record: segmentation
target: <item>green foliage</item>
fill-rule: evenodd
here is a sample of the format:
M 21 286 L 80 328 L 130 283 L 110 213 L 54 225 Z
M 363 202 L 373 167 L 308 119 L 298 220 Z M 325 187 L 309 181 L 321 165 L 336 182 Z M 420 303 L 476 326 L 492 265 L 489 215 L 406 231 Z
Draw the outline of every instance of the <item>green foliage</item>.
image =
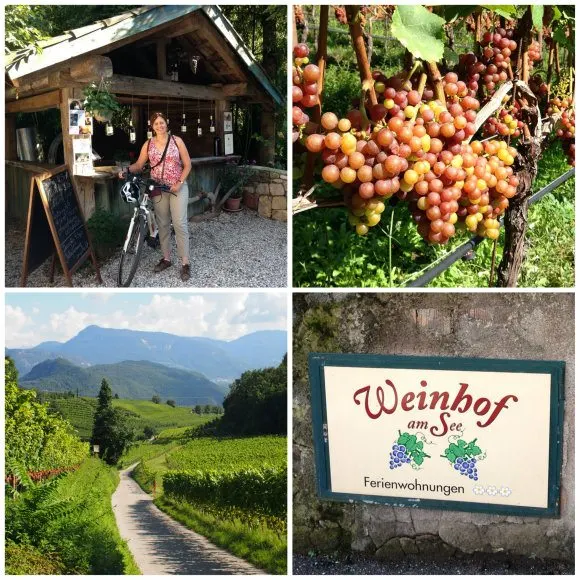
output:
M 176 406 L 176 404 L 174 400 L 167 400 L 166 404 L 169 406 L 173 407 L 174 409 Z
M 160 404 L 161 402 L 161 398 L 157 395 L 153 395 L 151 401 L 156 404 Z
M 5 441 L 6 475 L 19 475 L 14 470 L 18 467 L 23 471 L 37 471 L 68 467 L 80 463 L 87 455 L 88 449 L 72 431 L 71 425 L 59 417 L 50 415 L 47 405 L 36 402 L 36 393 L 21 389 L 17 386 L 18 374 L 11 359 L 5 358 Z
M 99 445 L 99 456 L 111 465 L 115 465 L 135 435 L 127 425 L 121 413 L 114 409 L 112 403 L 112 393 L 109 385 L 105 378 L 103 379 L 98 399 L 97 409 L 95 413 L 94 423 L 91 440 L 91 445 Z
M 122 111 L 115 95 L 109 92 L 107 84 L 102 81 L 98 84 L 94 82 L 83 88 L 84 100 L 84 106 L 86 110 L 96 116 L 111 118 L 114 113 Z
M 401 433 L 396 443 L 405 446 L 415 464 L 421 466 L 425 458 L 431 458 L 423 449 L 423 441 L 417 440 L 417 436 L 407 433 Z
M 242 468 L 260 467 L 266 465 L 277 467 L 285 465 L 287 456 L 286 438 L 275 436 L 260 436 L 262 437 L 228 438 L 201 438 L 192 440 L 187 444 L 168 454 L 165 460 L 166 467 L 171 470 L 186 471 L 191 469 L 210 470 L 214 469 L 218 466 L 224 470 L 234 470 Z
M 397 7 L 393 13 L 391 31 L 394 37 L 416 58 L 431 62 L 438 62 L 443 58 L 444 42 L 445 38 L 444 29 L 445 20 L 429 11 L 423 6 L 418 5 L 410 6 L 401 5 Z
M 98 258 L 103 260 L 111 256 L 123 243 L 126 232 L 126 222 L 119 216 L 115 215 L 108 211 L 101 209 L 97 209 L 87 221 L 87 225 L 91 238 L 92 243 Z
M 118 482 L 118 476 L 115 470 L 107 467 L 98 459 L 87 459 L 76 472 L 33 487 L 16 499 L 6 499 L 6 574 L 28 573 L 61 574 L 132 574 L 139 573 L 126 546 L 119 536 L 112 510 L 111 496 Z M 50 559 L 51 564 L 39 554 Z
M 231 385 L 230 391 L 223 403 L 224 413 L 221 423 L 221 429 L 224 433 L 245 435 L 258 434 L 285 434 L 287 427 L 287 372 L 286 357 L 278 367 L 259 370 L 247 371 Z
M 39 43 L 43 39 L 47 38 L 46 29 L 41 17 L 37 10 L 38 7 L 30 5 L 8 5 L 4 7 L 5 25 L 5 53 L 20 50 Z M 38 48 L 33 48 L 34 53 L 38 51 Z
M 241 469 L 233 471 L 218 470 L 170 471 L 163 475 L 163 486 L 164 494 L 172 498 L 189 502 L 195 505 L 209 505 L 219 507 L 221 517 L 232 519 L 240 519 L 243 512 L 248 513 L 248 525 L 276 525 L 275 521 L 270 523 L 269 515 L 285 521 L 286 512 L 287 473 L 285 468 L 275 468 L 263 467 Z

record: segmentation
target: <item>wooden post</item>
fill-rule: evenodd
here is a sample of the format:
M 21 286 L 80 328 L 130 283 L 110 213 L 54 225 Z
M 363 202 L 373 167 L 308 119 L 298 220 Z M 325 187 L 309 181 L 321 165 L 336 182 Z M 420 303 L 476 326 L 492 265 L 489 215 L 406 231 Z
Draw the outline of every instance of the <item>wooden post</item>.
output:
M 6 160 L 18 161 L 17 150 L 16 123 L 16 115 L 5 115 L 5 156 Z
M 215 100 L 215 106 L 214 115 L 216 131 L 215 136 L 220 138 L 221 142 L 221 152 L 225 152 L 225 142 L 224 119 L 224 111 L 232 111 L 232 105 L 225 100 Z
M 74 162 L 72 144 L 73 137 L 69 133 L 69 109 L 68 100 L 75 98 L 82 98 L 82 91 L 78 89 L 62 88 L 61 93 L 60 109 L 61 115 L 61 126 L 63 138 L 64 163 L 67 165 L 74 185 L 78 194 L 82 212 L 86 221 L 95 212 L 95 204 L 94 181 L 90 178 L 81 178 L 73 175 L 73 166 Z

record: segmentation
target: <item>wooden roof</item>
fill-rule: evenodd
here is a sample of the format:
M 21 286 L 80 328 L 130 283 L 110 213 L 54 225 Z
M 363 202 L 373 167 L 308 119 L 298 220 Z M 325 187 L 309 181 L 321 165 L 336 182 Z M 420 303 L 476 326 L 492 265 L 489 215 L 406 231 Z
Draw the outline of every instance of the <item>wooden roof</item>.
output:
M 5 79 L 15 87 L 33 86 L 35 78 L 65 69 L 90 55 L 111 55 L 120 54 L 130 45 L 143 45 L 159 39 L 175 39 L 185 51 L 194 52 L 202 57 L 201 68 L 211 78 L 213 83 L 242 87 L 248 80 L 278 105 L 283 103 L 282 97 L 233 27 L 217 6 L 166 6 L 140 7 L 120 15 L 73 30 L 40 43 L 43 52 L 23 50 L 8 54 L 5 60 Z

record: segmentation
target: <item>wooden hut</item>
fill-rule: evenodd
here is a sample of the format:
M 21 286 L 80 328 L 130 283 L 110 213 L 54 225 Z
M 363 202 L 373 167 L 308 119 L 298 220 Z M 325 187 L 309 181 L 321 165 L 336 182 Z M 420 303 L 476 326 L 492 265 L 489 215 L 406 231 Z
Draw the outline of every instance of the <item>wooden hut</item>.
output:
M 131 144 L 127 133 L 117 130 L 112 137 L 105 136 L 105 126 L 95 122 L 91 148 L 105 159 L 118 159 L 120 151 L 134 157 L 147 137 L 147 115 L 158 109 L 169 115 L 171 131 L 184 138 L 192 159 L 193 169 L 189 180 L 192 214 L 200 192 L 212 191 L 218 179 L 216 174 L 225 163 L 239 160 L 239 150 L 225 156 L 225 146 L 232 140 L 224 126 L 233 107 L 260 104 L 261 126 L 252 128 L 264 138 L 258 163 L 266 166 L 274 158 L 275 110 L 283 104 L 282 98 L 233 27 L 217 6 L 179 6 L 138 7 L 123 14 L 74 30 L 41 43 L 42 51 L 20 51 L 7 55 L 5 68 L 6 94 L 5 148 L 6 154 L 6 214 L 8 218 L 24 220 L 27 212 L 30 177 L 36 172 L 64 163 L 73 170 L 73 135 L 69 135 L 69 106 L 72 99 L 83 101 L 83 90 L 90 83 L 105 84 L 121 104 L 130 106 L 131 121 L 136 131 L 136 143 Z M 24 161 L 18 157 L 16 116 L 20 113 L 33 113 L 48 109 L 59 109 L 62 132 L 62 151 L 58 151 L 58 143 L 42 161 Z M 95 170 L 86 175 L 75 175 L 74 180 L 84 213 L 87 219 L 98 206 L 122 214 L 113 174 Z M 183 113 L 186 120 L 187 132 L 181 133 Z M 198 118 L 202 135 L 198 134 Z

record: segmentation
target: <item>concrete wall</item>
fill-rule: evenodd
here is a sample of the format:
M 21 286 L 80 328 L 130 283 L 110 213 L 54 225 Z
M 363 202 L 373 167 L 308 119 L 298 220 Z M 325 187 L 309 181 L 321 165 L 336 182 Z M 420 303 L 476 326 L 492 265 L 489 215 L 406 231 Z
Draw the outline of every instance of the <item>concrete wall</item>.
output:
M 483 293 L 457 294 L 426 293 L 336 294 L 294 294 L 294 339 L 293 479 L 294 547 L 296 552 L 341 550 L 363 552 L 382 558 L 397 557 L 404 553 L 502 551 L 531 556 L 572 560 L 574 551 L 574 296 L 567 293 Z M 561 360 L 566 362 L 561 514 L 559 518 L 516 517 L 441 510 L 415 509 L 357 503 L 349 504 L 319 500 L 316 493 L 307 356 L 312 351 L 516 359 Z

